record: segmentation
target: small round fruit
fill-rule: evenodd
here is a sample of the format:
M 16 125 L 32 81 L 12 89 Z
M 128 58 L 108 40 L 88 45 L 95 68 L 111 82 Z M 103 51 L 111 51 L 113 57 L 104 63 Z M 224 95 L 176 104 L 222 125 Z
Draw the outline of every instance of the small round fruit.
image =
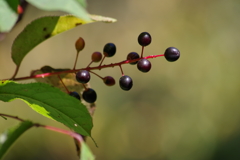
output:
M 166 49 L 164 55 L 167 61 L 172 62 L 173 62 L 179 59 L 180 55 L 180 51 L 176 48 L 174 47 L 170 47 Z
M 135 52 L 130 52 L 127 56 L 127 60 L 132 60 L 140 58 L 139 54 Z M 138 63 L 138 61 L 133 62 L 129 63 L 133 65 Z
M 17 12 L 18 14 L 22 14 L 23 13 L 23 9 L 21 5 L 18 5 L 17 8 Z
M 89 103 L 94 103 L 95 102 L 97 98 L 97 94 L 96 93 L 92 88 L 89 88 L 83 92 L 82 96 L 85 101 Z
M 121 77 L 119 81 L 119 84 L 121 88 L 122 89 L 126 91 L 130 90 L 132 88 L 133 84 L 131 77 L 130 77 L 126 75 L 125 75 Z
M 80 100 L 80 96 L 77 92 L 73 91 L 74 92 L 70 92 L 69 95 L 78 99 L 79 100 Z
M 114 56 L 116 52 L 116 48 L 115 44 L 111 43 L 108 43 L 104 46 L 103 53 L 106 57 L 110 57 Z
M 83 38 L 81 37 L 79 37 L 77 41 L 75 43 L 75 47 L 77 51 L 78 52 L 84 49 L 85 45 L 85 42 Z
M 145 73 L 149 71 L 151 68 L 151 62 L 149 60 L 145 59 L 141 59 L 140 61 L 139 59 L 137 66 L 138 70 L 139 70 Z
M 102 57 L 102 54 L 99 52 L 95 52 L 91 55 L 93 56 L 91 57 L 93 62 L 97 62 L 101 61 Z
M 89 82 L 90 78 L 90 73 L 86 70 L 81 70 L 77 72 L 76 75 L 76 80 L 81 83 L 85 83 Z
M 138 37 L 138 43 L 142 46 L 146 46 L 150 44 L 151 42 L 151 35 L 147 32 L 142 32 Z
M 112 86 L 115 85 L 115 79 L 114 78 L 110 76 L 107 76 L 103 78 L 104 83 L 108 86 Z

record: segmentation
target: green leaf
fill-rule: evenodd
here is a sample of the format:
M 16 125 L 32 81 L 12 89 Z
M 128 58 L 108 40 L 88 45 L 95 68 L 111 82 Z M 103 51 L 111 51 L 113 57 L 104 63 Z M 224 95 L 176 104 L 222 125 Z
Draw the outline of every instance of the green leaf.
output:
M 43 10 L 54 11 L 62 11 L 66 12 L 70 14 L 72 14 L 84 20 L 85 21 L 91 21 L 91 20 L 86 10 L 85 11 L 86 4 L 85 0 L 25 0 L 28 2 L 38 8 Z
M 57 121 L 62 123 L 71 129 L 80 134 L 86 136 L 91 136 L 91 130 L 93 126 L 92 122 L 92 118 L 89 113 L 85 106 L 78 100 L 76 98 L 72 97 L 56 88 L 44 83 L 36 83 L 22 84 L 18 84 L 12 81 L 7 81 L 1 82 L 0 80 L 0 100 L 5 101 L 3 102 L 8 102 L 15 99 L 20 99 L 27 103 L 31 108 L 40 114 L 49 118 Z
M 97 17 L 102 17 L 97 19 L 96 20 L 96 16 L 94 16 L 90 17 L 94 20 L 88 21 L 83 20 L 71 15 L 67 15 L 63 16 L 49 16 L 40 18 L 33 21 L 28 25 L 26 27 L 17 37 L 13 43 L 12 48 L 12 52 L 11 52 L 14 63 L 18 66 L 20 65 L 23 59 L 28 53 L 31 50 L 39 44 L 49 38 L 63 32 L 71 29 L 79 25 L 80 25 L 96 21 L 109 22 L 114 22 L 117 20 L 109 18 L 99 16 Z
M 3 116 L 0 116 L 1 117 L 6 120 L 7 120 L 7 118 Z
M 82 5 L 85 9 L 87 7 L 86 0 L 75 0 L 80 4 L 81 4 L 81 7 Z
M 83 140 L 81 143 L 81 153 L 80 160 L 95 160 L 95 156 L 94 156 L 89 148 Z
M 16 11 L 17 11 L 18 0 L 0 0 L 0 32 L 6 32 L 10 31 L 16 22 L 18 18 L 18 15 Z
M 33 126 L 33 123 L 29 121 L 24 121 L 20 123 L 20 125 L 14 127 L 7 130 L 3 133 L 0 136 L 0 159 L 2 158 L 7 151 L 11 146 L 18 138 L 19 137 L 27 130 Z
M 62 32 L 66 31 L 75 27 L 78 25 L 87 23 L 87 22 L 76 17 L 69 15 L 65 16 L 49 16 L 40 18 L 35 20 L 26 27 L 18 36 L 13 43 L 12 48 L 12 58 L 14 62 L 17 66 L 20 65 L 20 64 L 22 60 L 29 51 L 39 44 L 45 40 Z
M 52 86 L 59 88 L 61 91 L 66 92 L 66 88 L 64 87 L 67 87 L 70 92 L 73 91 L 78 92 L 80 96 L 81 94 L 85 89 L 83 85 L 76 80 L 76 74 L 74 73 L 61 73 L 63 74 L 49 76 L 42 78 L 36 78 L 34 79 L 38 82 L 50 84 Z M 63 71 L 70 70 L 69 68 L 59 69 L 52 68 L 51 66 L 43 66 L 40 70 L 36 70 L 32 71 L 31 76 L 34 76 L 38 74 L 52 73 L 59 72 Z M 91 115 L 92 115 L 95 109 L 96 105 L 95 103 L 87 103 L 82 97 L 81 101 L 86 107 Z M 91 88 L 90 84 L 86 82 L 85 87 L 90 88 Z M 61 81 L 59 78 L 60 75 Z

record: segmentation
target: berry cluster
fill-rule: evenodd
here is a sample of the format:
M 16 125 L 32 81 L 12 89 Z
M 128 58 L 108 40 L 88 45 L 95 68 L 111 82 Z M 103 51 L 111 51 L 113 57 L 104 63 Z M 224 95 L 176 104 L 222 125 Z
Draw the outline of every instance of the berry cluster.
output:
M 115 55 L 116 51 L 116 47 L 114 43 L 107 43 L 103 48 L 103 54 L 100 52 L 93 52 L 91 57 L 91 61 L 87 67 L 86 68 L 77 70 L 76 75 L 76 80 L 83 85 L 85 89 L 82 94 L 82 98 L 87 102 L 89 103 L 93 103 L 97 100 L 97 95 L 94 89 L 90 88 L 87 88 L 85 84 L 89 82 L 91 78 L 91 74 L 93 74 L 97 76 L 102 79 L 104 83 L 108 86 L 112 86 L 115 85 L 115 80 L 114 78 L 110 76 L 102 77 L 99 75 L 93 72 L 92 70 L 97 69 L 101 70 L 99 69 L 110 67 L 119 66 L 121 71 L 122 75 L 119 80 L 119 84 L 121 89 L 127 91 L 131 89 L 133 85 L 133 81 L 131 77 L 127 75 L 124 75 L 121 65 L 129 63 L 129 64 L 133 65 L 137 65 L 138 70 L 145 73 L 150 71 L 151 69 L 151 62 L 147 59 L 151 58 L 155 58 L 160 56 L 164 56 L 165 57 L 167 61 L 172 62 L 178 60 L 180 56 L 180 52 L 177 48 L 173 47 L 170 47 L 165 50 L 164 54 L 159 55 L 155 55 L 144 57 L 143 56 L 144 47 L 148 46 L 151 42 L 152 40 L 151 35 L 147 32 L 142 32 L 138 37 L 138 42 L 141 47 L 142 45 L 142 50 L 141 55 L 135 52 L 130 52 L 127 56 L 126 60 L 121 62 L 107 65 L 102 65 L 103 62 L 106 57 L 111 57 Z M 76 65 L 79 53 L 81 51 L 84 49 L 85 44 L 84 40 L 80 37 L 76 42 L 75 45 L 76 51 L 77 49 L 77 54 L 73 70 L 75 70 Z M 80 95 L 76 92 L 69 92 L 69 95 L 74 97 L 80 100 Z M 90 67 L 90 66 L 93 62 L 98 63 L 96 62 L 100 62 L 99 66 L 94 67 Z

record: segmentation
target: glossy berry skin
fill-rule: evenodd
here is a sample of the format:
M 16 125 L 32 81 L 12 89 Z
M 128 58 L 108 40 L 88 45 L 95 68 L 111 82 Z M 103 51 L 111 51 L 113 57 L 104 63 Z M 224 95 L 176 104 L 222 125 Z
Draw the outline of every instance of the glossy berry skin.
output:
M 132 81 L 131 77 L 130 77 L 126 75 L 125 75 L 121 77 L 119 81 L 119 84 L 121 88 L 122 89 L 126 91 L 130 90 L 131 89 L 133 85 L 133 81 Z
M 166 49 L 164 55 L 167 61 L 172 62 L 173 62 L 179 59 L 180 55 L 180 51 L 176 48 L 174 47 L 170 47 Z
M 93 62 L 97 62 L 101 61 L 102 57 L 102 54 L 99 52 L 95 52 L 91 55 L 93 56 L 91 57 Z
M 79 100 L 80 100 L 80 96 L 77 92 L 73 91 L 75 92 L 70 92 L 69 95 L 78 99 Z
M 146 46 L 150 44 L 152 39 L 150 34 L 147 32 L 142 32 L 138 37 L 138 43 L 142 46 Z
M 115 85 L 115 79 L 114 78 L 110 76 L 107 76 L 103 78 L 104 83 L 108 86 L 112 86 Z
M 140 61 L 139 59 L 137 66 L 138 70 L 139 70 L 145 73 L 149 71 L 151 68 L 151 62 L 149 60 L 145 59 L 141 59 Z
M 85 83 L 89 82 L 90 78 L 90 73 L 86 70 L 81 70 L 77 72 L 76 75 L 76 80 L 81 83 Z
M 132 60 L 140 58 L 139 54 L 135 52 L 130 52 L 127 56 L 127 60 Z M 133 62 L 129 63 L 129 64 L 134 65 L 138 63 L 138 61 Z
M 83 92 L 82 96 L 85 101 L 89 103 L 94 103 L 95 102 L 97 98 L 97 94 L 96 93 L 92 88 L 89 88 Z
M 115 44 L 111 43 L 108 43 L 104 46 L 103 53 L 106 57 L 110 57 L 114 56 L 116 52 L 116 48 Z

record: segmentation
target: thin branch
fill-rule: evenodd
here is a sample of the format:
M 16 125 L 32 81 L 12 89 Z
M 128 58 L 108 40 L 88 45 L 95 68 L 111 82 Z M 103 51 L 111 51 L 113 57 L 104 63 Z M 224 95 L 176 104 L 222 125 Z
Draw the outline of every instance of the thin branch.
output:
M 40 127 L 44 127 L 43 128 L 57 132 L 68 135 L 74 138 L 80 142 L 80 143 L 83 142 L 83 139 L 81 135 L 75 132 L 68 130 L 66 130 L 58 128 L 51 126 L 44 125 L 40 125 Z
M 43 128 L 57 132 L 68 135 L 78 140 L 80 143 L 83 142 L 83 138 L 78 133 L 68 130 L 66 130 L 58 128 L 52 126 L 42 125 L 37 123 L 33 123 L 33 126 L 38 127 L 43 127 Z M 8 117 L 22 122 L 26 120 L 20 118 L 19 117 L 6 114 L 0 113 L 0 116 Z
M 142 46 L 141 55 L 142 58 L 143 56 L 144 50 L 144 46 Z
M 124 73 L 121 65 L 119 65 L 121 72 L 122 76 L 124 76 Z
M 12 118 L 23 122 L 24 120 L 16 116 L 9 115 L 0 113 L 0 116 Z
M 60 81 L 66 90 L 68 94 L 70 93 L 68 89 L 64 83 L 63 82 L 60 76 L 58 74 L 58 77 Z
M 91 71 L 88 72 L 92 73 L 101 79 L 103 79 L 103 77 L 102 77 L 96 73 Z
M 90 68 L 88 67 L 94 62 L 92 61 L 91 61 L 86 68 Z
M 99 67 L 100 67 L 104 60 L 106 56 L 104 54 L 104 56 L 101 61 L 99 65 Z
M 77 63 L 77 62 L 80 51 L 78 51 L 76 55 L 75 61 L 73 69 L 74 71 Z
M 13 78 L 10 80 L 16 80 L 14 81 L 23 80 L 38 78 L 42 78 L 54 75 L 57 75 L 65 73 L 74 73 L 79 71 L 80 70 L 100 70 L 104 68 L 114 67 L 117 66 L 130 63 L 141 60 L 142 59 L 147 59 L 160 57 L 165 55 L 163 54 L 159 54 L 161 55 L 152 55 L 136 59 L 132 60 L 126 60 L 121 62 L 108 64 L 106 65 L 102 65 L 94 67 L 90 67 L 78 69 L 68 70 L 58 72 L 48 73 L 39 74 L 31 76 L 17 78 Z M 9 79 L 5 79 L 3 80 L 7 80 Z

